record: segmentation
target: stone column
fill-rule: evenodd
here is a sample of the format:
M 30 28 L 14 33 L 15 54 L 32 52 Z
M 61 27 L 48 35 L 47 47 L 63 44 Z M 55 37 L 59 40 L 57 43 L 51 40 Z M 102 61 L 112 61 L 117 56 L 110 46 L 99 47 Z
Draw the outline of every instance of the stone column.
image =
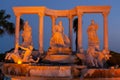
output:
M 77 39 L 78 37 L 77 44 L 77 52 L 82 53 L 83 52 L 82 43 L 82 13 L 78 13 L 78 30 Z
M 104 23 L 103 21 L 104 27 L 104 50 L 108 50 L 108 16 L 109 12 L 104 12 L 103 15 L 103 19 Z
M 72 32 L 73 28 L 73 19 L 72 21 L 73 17 L 71 16 L 69 16 L 69 33 L 70 45 L 71 51 L 72 49 L 72 43 L 73 31 Z
M 53 33 L 53 28 L 56 23 L 56 16 L 51 16 L 52 22 L 52 35 Z
M 39 14 L 39 50 L 40 54 L 43 54 L 44 50 L 43 52 L 43 34 L 44 36 L 43 32 L 44 28 L 43 30 L 44 22 L 44 15 L 43 14 Z
M 18 51 L 18 47 L 16 47 L 16 44 L 19 44 L 19 35 L 20 23 L 20 15 L 16 15 L 16 21 L 15 34 L 15 51 L 13 52 L 17 53 Z

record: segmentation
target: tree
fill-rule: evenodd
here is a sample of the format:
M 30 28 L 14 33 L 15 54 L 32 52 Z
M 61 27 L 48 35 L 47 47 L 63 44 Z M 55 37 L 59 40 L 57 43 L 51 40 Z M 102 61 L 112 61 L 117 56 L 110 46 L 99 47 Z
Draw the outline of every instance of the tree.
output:
M 78 38 L 77 40 L 78 32 L 78 18 L 75 18 L 73 21 L 73 27 L 74 31 L 76 34 L 75 44 L 76 46 L 76 52 L 78 49 L 77 48 L 77 44 L 78 40 L 77 42 Z
M 4 34 L 6 32 L 9 34 L 13 34 L 15 31 L 14 24 L 8 20 L 8 18 L 9 20 L 11 16 L 9 15 L 11 14 L 7 14 L 6 15 L 5 10 L 0 10 L 0 35 Z
M 14 23 L 10 22 L 9 19 L 11 18 L 10 14 L 6 14 L 5 10 L 0 10 L 0 35 L 4 35 L 2 34 L 6 33 L 10 35 L 14 34 L 15 32 L 15 27 Z M 20 30 L 22 30 L 23 29 L 24 21 L 23 19 L 20 19 Z

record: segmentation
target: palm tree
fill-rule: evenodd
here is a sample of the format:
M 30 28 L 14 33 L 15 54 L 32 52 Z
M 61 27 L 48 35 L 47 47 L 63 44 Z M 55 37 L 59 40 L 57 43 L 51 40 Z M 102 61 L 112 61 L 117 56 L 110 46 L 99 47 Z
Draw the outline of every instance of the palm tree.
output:
M 77 44 L 78 40 L 77 42 L 78 38 L 77 40 L 78 30 L 78 18 L 75 18 L 73 21 L 73 27 L 74 31 L 76 34 L 75 44 L 76 46 L 76 52 L 78 49 L 77 48 Z
M 5 10 L 0 10 L 0 35 L 4 34 L 6 32 L 9 34 L 13 34 L 15 29 L 14 26 L 14 24 L 13 23 L 9 21 L 10 17 L 11 17 L 10 14 L 6 14 L 5 11 Z
M 6 33 L 10 35 L 11 35 L 15 33 L 15 27 L 14 23 L 10 22 L 9 20 L 11 16 L 9 15 L 11 14 L 6 14 L 5 10 L 0 10 L 0 35 L 4 35 L 2 34 Z M 23 29 L 24 21 L 23 19 L 20 19 L 20 30 L 22 30 Z

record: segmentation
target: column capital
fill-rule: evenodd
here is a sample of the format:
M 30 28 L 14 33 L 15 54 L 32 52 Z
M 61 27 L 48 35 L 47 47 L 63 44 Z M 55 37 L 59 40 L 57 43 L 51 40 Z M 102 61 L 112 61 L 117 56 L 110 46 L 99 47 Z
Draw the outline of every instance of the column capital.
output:
M 104 12 L 101 14 L 105 17 L 106 16 L 108 16 L 109 12 L 107 11 L 105 12 Z
M 50 15 L 51 19 L 56 19 L 57 17 L 58 16 L 51 15 L 51 17 Z
M 41 16 L 39 17 L 46 15 L 42 12 L 41 12 L 37 14 L 39 15 L 37 16 Z
M 77 11 L 77 14 L 78 16 L 82 16 L 84 13 L 80 11 Z
M 72 19 L 74 17 L 71 15 L 66 16 L 69 18 L 67 19 Z
M 17 17 L 19 17 L 23 14 L 17 13 L 15 13 L 16 18 Z
M 68 16 L 66 16 L 70 19 L 74 18 L 73 17 L 72 12 L 69 12 Z

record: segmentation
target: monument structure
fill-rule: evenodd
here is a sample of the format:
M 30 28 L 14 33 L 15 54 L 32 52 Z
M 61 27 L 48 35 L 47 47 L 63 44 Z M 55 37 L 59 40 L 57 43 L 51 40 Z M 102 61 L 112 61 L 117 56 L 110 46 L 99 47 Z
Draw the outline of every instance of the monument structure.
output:
M 27 45 L 28 46 L 27 49 L 25 57 L 26 58 L 22 60 L 26 62 L 31 55 L 32 49 L 35 47 L 30 45 L 32 41 L 28 42 L 25 38 L 27 38 L 31 39 L 31 34 L 29 31 L 31 31 L 31 27 L 28 28 L 28 32 L 27 36 L 23 30 L 23 32 L 22 36 L 24 41 L 23 42 L 23 46 L 19 46 L 19 40 L 20 34 L 19 36 L 20 21 L 20 17 L 25 14 L 37 14 L 39 17 L 39 27 L 38 25 L 39 34 L 38 38 L 39 50 L 38 49 L 41 58 L 42 55 L 45 55 L 45 57 L 42 57 L 42 61 L 47 60 L 58 62 L 62 62 L 67 61 L 65 63 L 73 62 L 69 65 L 57 65 L 51 66 L 53 65 L 38 66 L 35 67 L 27 64 L 26 67 L 30 66 L 28 67 L 30 68 L 26 70 L 26 75 L 29 71 L 29 74 L 34 75 L 53 77 L 53 76 L 58 77 L 69 77 L 73 75 L 76 69 L 77 68 L 81 68 L 81 65 L 74 64 L 74 61 L 76 57 L 76 54 L 82 54 L 85 58 L 86 61 L 89 56 L 90 65 L 92 62 L 92 66 L 99 67 L 98 65 L 100 65 L 100 67 L 103 67 L 103 63 L 102 61 L 105 57 L 109 55 L 108 38 L 108 15 L 110 11 L 111 6 L 76 6 L 75 8 L 68 10 L 56 10 L 50 9 L 44 6 L 27 6 L 29 7 L 24 6 L 22 7 L 13 7 L 13 10 L 15 14 L 16 18 L 15 40 L 15 54 L 19 52 L 18 47 L 18 46 L 22 48 L 22 47 Z M 82 17 L 84 14 L 88 14 L 91 13 L 102 14 L 103 18 L 103 40 L 104 38 L 103 50 L 100 50 L 99 47 L 100 42 L 97 34 L 98 26 L 94 21 L 95 20 L 92 20 L 90 25 L 88 28 L 88 30 L 86 30 L 88 34 L 88 48 L 86 52 L 88 57 L 87 58 L 85 54 L 84 56 L 84 50 L 82 44 L 83 39 L 82 38 Z M 52 27 L 51 32 L 52 32 L 50 40 L 50 46 L 47 52 L 48 53 L 45 53 L 43 48 L 44 44 L 43 45 L 44 27 L 44 18 L 45 16 L 49 16 L 51 18 L 52 22 Z M 73 20 L 76 15 L 78 18 L 78 29 L 77 42 L 77 50 L 75 54 L 72 54 L 73 32 L 72 34 L 73 26 Z M 64 17 L 68 18 L 69 22 L 69 34 L 67 37 L 64 33 L 64 27 L 66 27 L 62 25 L 62 21 L 58 21 L 60 22 L 57 24 L 56 23 L 56 19 L 60 17 Z M 10 73 L 8 72 L 9 69 L 7 65 L 5 67 L 6 72 Z M 80 59 L 84 57 L 78 56 Z M 20 67 L 23 69 L 23 68 L 24 65 Z M 36 70 L 38 70 L 37 73 L 36 72 L 35 74 Z M 28 23 L 27 21 L 26 24 Z M 96 56 L 97 54 L 97 58 Z
M 15 44 L 17 44 L 18 43 L 19 45 L 19 29 L 20 25 L 19 27 L 20 23 L 19 25 L 20 20 L 20 16 L 24 15 L 25 14 L 37 14 L 39 17 L 39 37 L 38 35 L 39 39 L 39 52 L 42 54 L 44 50 L 43 47 L 43 40 L 44 42 L 43 38 L 44 34 L 43 34 L 44 32 L 43 31 L 44 23 L 43 25 L 44 20 L 44 16 L 49 16 L 52 20 L 52 27 L 51 31 L 53 31 L 53 27 L 55 24 L 57 18 L 60 17 L 67 17 L 69 20 L 69 32 L 70 46 L 72 50 L 72 28 L 73 30 L 72 25 L 74 16 L 78 16 L 78 42 L 77 46 L 78 44 L 77 48 L 78 47 L 77 49 L 79 49 L 76 51 L 80 52 L 81 50 L 82 48 L 83 50 L 82 43 L 82 16 L 87 13 L 89 14 L 90 13 L 98 13 L 102 14 L 103 18 L 103 25 L 104 23 L 103 27 L 104 35 L 103 34 L 104 38 L 103 38 L 104 40 L 103 49 L 107 51 L 109 50 L 108 47 L 108 15 L 110 11 L 110 6 L 78 6 L 70 10 L 55 10 L 47 8 L 43 6 L 39 7 L 35 7 L 35 6 L 33 7 L 13 7 L 13 10 L 15 14 L 16 18 L 16 23 L 15 38 Z

